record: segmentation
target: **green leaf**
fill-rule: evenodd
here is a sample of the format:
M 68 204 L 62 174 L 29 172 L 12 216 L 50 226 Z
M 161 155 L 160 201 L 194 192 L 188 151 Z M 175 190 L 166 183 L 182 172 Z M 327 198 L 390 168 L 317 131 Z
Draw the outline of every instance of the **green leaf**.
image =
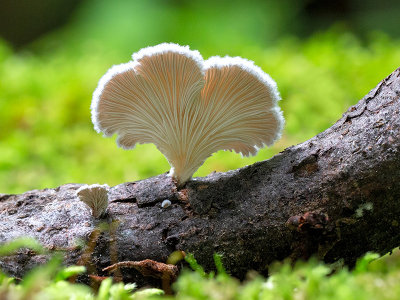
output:
M 203 267 L 198 264 L 196 259 L 194 258 L 193 254 L 190 253 L 185 256 L 185 260 L 188 264 L 189 262 L 190 267 L 199 274 L 204 277 L 206 276 L 206 274 L 203 268 Z
M 86 270 L 87 269 L 83 266 L 72 266 L 64 268 L 58 272 L 55 278 L 56 283 L 57 282 L 59 281 L 68 279 L 70 277 L 84 273 Z
M 98 292 L 97 299 L 98 300 L 107 300 L 109 299 L 110 291 L 112 284 L 112 278 L 108 278 L 102 281 Z
M 41 254 L 45 253 L 44 249 L 40 243 L 34 239 L 29 237 L 22 237 L 16 239 L 1 246 L 0 247 L 0 257 L 3 256 L 11 255 L 17 250 L 21 248 L 29 248 L 36 252 L 36 253 Z
M 156 296 L 160 296 L 164 295 L 164 291 L 160 289 L 154 288 L 149 288 L 142 290 L 138 291 L 133 294 L 131 299 L 135 300 L 146 299 L 149 297 Z
M 356 266 L 354 272 L 357 273 L 364 273 L 368 271 L 368 265 L 373 261 L 374 261 L 380 257 L 380 255 L 376 253 L 368 252 L 361 258 L 357 261 Z

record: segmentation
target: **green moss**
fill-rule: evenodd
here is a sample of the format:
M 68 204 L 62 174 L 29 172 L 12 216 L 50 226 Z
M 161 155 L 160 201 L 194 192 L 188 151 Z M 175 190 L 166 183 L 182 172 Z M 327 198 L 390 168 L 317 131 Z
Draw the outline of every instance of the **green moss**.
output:
M 397 299 L 400 294 L 400 251 L 396 250 L 392 255 L 387 255 L 381 258 L 377 254 L 369 253 L 358 261 L 354 270 L 326 265 L 316 260 L 311 260 L 307 262 L 297 262 L 293 267 L 289 262 L 277 263 L 270 267 L 270 276 L 266 279 L 251 271 L 244 283 L 228 275 L 222 265 L 220 255 L 214 255 L 217 272 L 207 274 L 197 263 L 193 256 L 189 255 L 186 260 L 194 270 L 184 269 L 173 286 L 174 296 L 165 296 L 160 289 L 146 289 L 136 290 L 135 284 L 113 283 L 112 278 L 108 278 L 102 281 L 98 292 L 93 291 L 90 287 L 68 281 L 69 278 L 85 272 L 85 267 L 60 267 L 61 261 L 60 256 L 55 256 L 45 265 L 35 268 L 18 283 L 0 272 L 0 299 L 26 299 L 29 294 L 29 299 L 95 299 L 99 300 L 112 299 L 161 299 L 193 300 L 202 299 L 247 300 L 255 299 L 266 300 L 312 299 L 341 300 Z M 18 246 L 31 247 L 37 250 L 38 245 L 30 240 L 19 240 L 8 245 L 0 247 L 2 255 L 9 254 Z

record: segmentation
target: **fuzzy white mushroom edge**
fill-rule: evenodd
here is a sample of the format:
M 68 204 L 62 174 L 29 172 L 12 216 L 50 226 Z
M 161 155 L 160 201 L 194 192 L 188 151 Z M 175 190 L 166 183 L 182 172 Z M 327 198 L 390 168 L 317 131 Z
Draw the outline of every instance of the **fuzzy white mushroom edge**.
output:
M 117 145 L 125 149 L 133 149 L 136 144 L 153 143 L 167 159 L 171 167 L 170 174 L 179 186 L 187 182 L 208 157 L 220 150 L 236 151 L 244 156 L 255 155 L 261 147 L 273 145 L 281 136 L 284 124 L 283 115 L 278 105 L 280 97 L 275 81 L 251 61 L 238 57 L 224 57 L 214 56 L 205 61 L 199 52 L 191 50 L 186 46 L 168 43 L 145 48 L 132 55 L 133 61 L 113 67 L 101 78 L 93 96 L 91 107 L 94 128 L 106 136 L 117 134 Z

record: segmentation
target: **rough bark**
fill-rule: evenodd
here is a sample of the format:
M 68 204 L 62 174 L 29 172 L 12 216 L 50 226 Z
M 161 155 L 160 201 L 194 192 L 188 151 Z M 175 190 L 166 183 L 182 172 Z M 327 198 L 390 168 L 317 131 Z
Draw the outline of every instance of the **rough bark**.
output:
M 111 188 L 108 214 L 102 221 L 110 225 L 105 229 L 96 229 L 100 222 L 92 218 L 90 213 L 76 197 L 77 184 L 66 184 L 55 189 L 35 190 L 19 195 L 0 195 L 0 243 L 6 242 L 20 236 L 32 236 L 51 250 L 64 249 L 66 264 L 84 264 L 89 266 L 89 273 L 100 276 L 108 275 L 102 269 L 116 262 L 151 260 L 164 263 L 173 251 L 178 250 L 193 253 L 199 263 L 208 269 L 213 269 L 213 253 L 223 253 L 223 262 L 230 273 L 242 278 L 251 268 L 265 274 L 271 262 L 289 257 L 293 259 L 306 258 L 315 255 L 327 262 L 341 260 L 350 265 L 367 250 L 384 254 L 400 244 L 400 138 L 400 69 L 397 69 L 354 106 L 349 108 L 332 127 L 303 143 L 288 148 L 269 160 L 226 173 L 215 173 L 203 178 L 196 178 L 179 190 L 166 174 L 140 181 L 121 184 Z M 45 261 L 47 257 L 22 249 L 18 254 L 0 259 L 0 268 L 12 275 L 19 277 L 32 267 Z M 121 269 L 125 279 L 143 283 L 157 283 L 156 279 L 143 278 L 139 269 Z M 167 208 L 161 208 L 161 202 L 168 198 L 173 204 Z M 88 241 L 88 246 L 81 248 L 76 246 L 78 240 Z

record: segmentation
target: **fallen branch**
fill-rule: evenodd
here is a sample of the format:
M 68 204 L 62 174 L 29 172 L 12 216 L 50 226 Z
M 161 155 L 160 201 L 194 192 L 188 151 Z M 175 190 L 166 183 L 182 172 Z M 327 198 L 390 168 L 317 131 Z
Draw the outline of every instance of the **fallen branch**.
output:
M 351 266 L 358 257 L 367 251 L 386 253 L 400 244 L 400 112 L 400 69 L 397 69 L 357 104 L 349 109 L 332 127 L 303 143 L 290 147 L 269 160 L 230 172 L 212 174 L 204 178 L 195 178 L 179 190 L 166 174 L 141 181 L 121 184 L 111 188 L 108 213 L 103 222 L 111 225 L 102 229 L 75 195 L 80 184 L 68 184 L 52 189 L 30 191 L 20 195 L 0 195 L 0 242 L 4 243 L 20 236 L 32 236 L 50 249 L 64 249 L 67 264 L 80 263 L 91 266 L 91 275 L 104 276 L 108 266 L 123 261 L 142 261 L 150 259 L 159 262 L 165 262 L 170 254 L 177 250 L 193 253 L 199 263 L 207 269 L 214 268 L 213 254 L 217 252 L 223 255 L 223 264 L 229 272 L 241 278 L 251 269 L 266 273 L 271 262 L 289 257 L 293 259 L 306 258 L 315 255 L 327 262 L 341 260 Z M 17 255 L 0 258 L 0 268 L 11 275 L 20 277 L 29 269 L 46 261 L 47 257 L 27 250 L 20 250 Z M 138 270 L 124 268 L 122 274 L 125 280 L 131 280 L 141 284 L 154 284 Z M 171 206 L 162 209 L 161 204 L 166 198 L 172 202 Z M 92 251 L 86 253 L 81 240 L 87 242 Z

